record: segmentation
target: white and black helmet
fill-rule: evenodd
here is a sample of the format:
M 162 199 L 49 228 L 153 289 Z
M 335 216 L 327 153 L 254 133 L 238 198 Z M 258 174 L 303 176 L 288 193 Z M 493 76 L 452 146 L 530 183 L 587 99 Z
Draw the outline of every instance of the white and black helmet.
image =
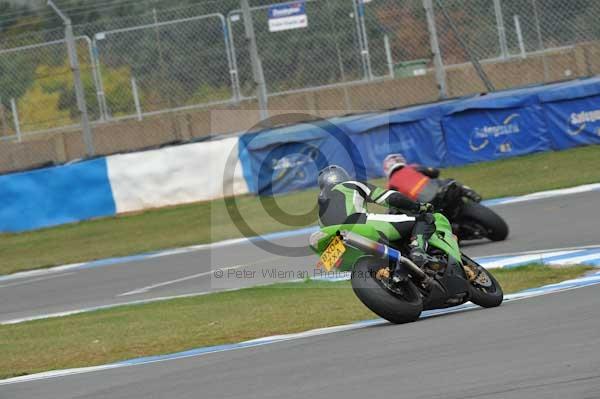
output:
M 345 182 L 350 180 L 350 177 L 346 170 L 340 166 L 335 165 L 331 165 L 319 171 L 318 179 L 318 183 L 321 190 L 324 190 L 332 187 L 340 183 Z
M 388 179 L 389 179 L 394 171 L 401 169 L 405 166 L 407 162 L 405 158 L 402 154 L 398 153 L 393 153 L 395 154 L 390 154 L 384 159 L 383 164 L 383 170 Z

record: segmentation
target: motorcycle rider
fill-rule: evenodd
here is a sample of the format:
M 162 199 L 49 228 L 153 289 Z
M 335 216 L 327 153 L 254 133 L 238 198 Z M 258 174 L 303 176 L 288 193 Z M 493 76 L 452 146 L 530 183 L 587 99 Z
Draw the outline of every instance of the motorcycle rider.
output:
M 439 179 L 440 173 L 440 169 L 414 164 L 408 166 L 405 158 L 402 154 L 396 153 L 387 156 L 383 162 L 383 170 L 388 179 L 388 188 L 398 191 L 413 200 L 418 200 L 424 202 L 432 202 L 442 185 L 442 181 Z M 483 199 L 476 192 L 469 187 L 464 185 L 459 185 L 462 189 L 462 195 L 470 199 L 475 202 L 479 202 Z
M 382 189 L 368 183 L 353 181 L 348 174 L 341 166 L 331 165 L 320 171 L 318 178 L 320 192 L 318 200 L 319 210 L 319 222 L 321 226 L 345 224 L 370 224 L 374 226 L 380 231 L 385 231 L 387 240 L 393 242 L 410 235 L 410 256 L 414 263 L 421 268 L 434 258 L 426 254 L 428 240 L 435 231 L 433 208 L 432 204 L 416 202 L 395 191 Z M 368 214 L 365 203 L 374 203 L 406 212 L 408 214 Z

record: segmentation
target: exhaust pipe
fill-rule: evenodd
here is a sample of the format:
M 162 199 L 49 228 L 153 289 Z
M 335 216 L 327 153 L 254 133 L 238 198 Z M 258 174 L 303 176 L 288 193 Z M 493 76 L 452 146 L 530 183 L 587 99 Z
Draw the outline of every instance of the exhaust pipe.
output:
M 384 259 L 390 259 L 394 261 L 399 262 L 407 266 L 411 274 L 422 280 L 427 280 L 427 276 L 411 259 L 402 256 L 401 252 L 384 244 L 371 240 L 350 231 L 340 231 L 340 234 L 346 244 L 360 250 L 373 255 L 378 256 Z

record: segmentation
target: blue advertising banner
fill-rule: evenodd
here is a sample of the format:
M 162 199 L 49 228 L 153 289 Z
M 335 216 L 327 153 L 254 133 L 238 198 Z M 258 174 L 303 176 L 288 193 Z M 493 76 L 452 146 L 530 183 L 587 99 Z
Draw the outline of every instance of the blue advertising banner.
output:
M 541 88 L 515 90 L 490 94 L 483 97 L 460 101 L 449 107 L 446 116 L 441 120 L 447 147 L 449 165 L 460 165 L 470 163 L 488 161 L 550 150 L 550 143 L 547 137 L 547 127 L 537 94 Z
M 239 155 L 250 192 L 269 195 L 312 187 L 316 185 L 319 170 L 330 164 L 340 165 L 357 178 L 365 179 L 365 167 L 358 150 L 345 132 L 333 121 L 319 121 L 312 124 L 305 123 L 293 126 L 241 135 L 239 146 Z
M 600 144 L 600 79 L 596 78 L 583 81 L 570 82 L 540 94 L 541 99 L 548 126 L 549 135 L 554 149 L 561 150 L 583 145 Z
M 409 162 L 438 167 L 455 166 L 478 162 L 489 161 L 556 149 L 563 149 L 578 145 L 600 144 L 600 78 L 577 81 L 505 91 L 385 112 L 330 119 L 312 124 L 304 124 L 242 136 L 240 140 L 240 154 L 246 179 L 251 192 L 263 194 L 281 193 L 315 186 L 318 171 L 328 164 L 339 164 L 355 175 L 373 178 L 383 176 L 382 161 L 390 153 L 403 153 Z
M 444 109 L 453 102 L 439 103 L 407 108 L 370 116 L 343 124 L 343 129 L 350 134 L 353 141 L 360 150 L 362 158 L 366 165 L 368 178 L 383 177 L 382 161 L 388 155 L 394 153 L 402 153 L 410 163 L 417 163 L 429 166 L 440 167 L 445 165 L 447 154 L 440 122 Z

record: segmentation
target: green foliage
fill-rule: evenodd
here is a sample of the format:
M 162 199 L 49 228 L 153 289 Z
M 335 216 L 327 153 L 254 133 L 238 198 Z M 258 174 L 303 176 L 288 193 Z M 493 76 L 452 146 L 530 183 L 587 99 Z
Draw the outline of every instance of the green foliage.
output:
M 20 98 L 25 92 L 32 81 L 35 71 L 35 64 L 27 55 L 16 53 L 8 53 L 0 57 L 0 88 L 1 102 L 6 107 L 10 107 L 10 98 Z
M 28 89 L 24 95 L 18 102 L 19 115 L 23 128 L 27 130 L 35 130 L 54 127 L 66 124 L 71 121 L 68 110 L 62 110 L 60 106 L 60 99 L 61 95 L 60 90 L 48 90 L 41 81 L 37 81 Z
M 66 62 L 56 66 L 51 66 L 43 64 L 38 66 L 33 74 L 33 82 L 26 90 L 18 101 L 19 116 L 24 127 L 28 130 L 33 130 L 56 127 L 75 122 L 78 113 L 72 74 L 70 68 Z M 118 68 L 102 68 L 103 83 L 109 106 L 114 116 L 131 113 L 133 98 L 130 81 L 130 70 L 126 65 Z M 89 65 L 81 64 L 82 78 L 88 108 L 92 111 L 97 110 L 96 86 Z
M 102 77 L 105 91 L 107 98 L 108 106 L 113 116 L 117 116 L 130 114 L 131 110 L 134 105 L 134 100 L 131 85 L 131 73 L 128 65 L 116 68 L 102 68 Z M 86 82 L 86 87 L 93 88 L 93 81 L 90 80 Z M 86 94 L 91 91 L 86 90 Z

